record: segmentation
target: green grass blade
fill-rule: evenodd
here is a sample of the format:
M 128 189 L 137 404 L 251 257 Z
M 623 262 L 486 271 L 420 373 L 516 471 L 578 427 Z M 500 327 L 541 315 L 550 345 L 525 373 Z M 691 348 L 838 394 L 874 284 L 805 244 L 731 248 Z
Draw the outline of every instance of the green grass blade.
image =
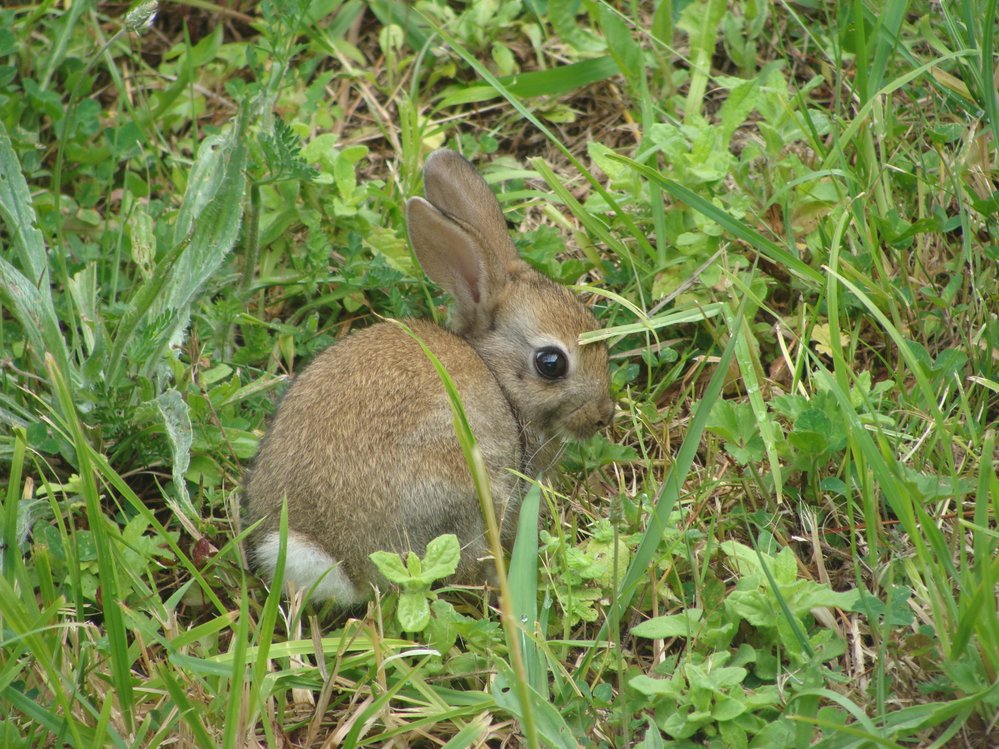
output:
M 723 311 L 724 305 L 720 303 L 711 303 L 701 307 L 660 314 L 645 318 L 639 322 L 606 327 L 599 330 L 590 331 L 580 335 L 580 344 L 586 344 L 626 335 L 655 332 L 664 328 L 697 322 L 715 317 Z
M 24 429 L 19 427 L 14 430 L 14 447 L 8 469 L 7 489 L 4 501 L 4 522 L 2 536 L 3 546 L 0 572 L 13 584 L 17 564 L 20 556 L 20 548 L 18 528 L 18 518 L 21 507 L 21 477 L 27 444 Z
M 863 290 L 830 267 L 825 266 L 830 276 L 851 291 L 881 326 L 891 339 L 897 348 L 899 353 L 916 382 L 925 405 L 929 409 L 941 437 L 948 432 L 933 389 L 923 368 L 910 347 L 897 328 Z M 950 465 L 953 469 L 952 457 Z
M 67 723 L 73 729 L 74 737 L 71 745 L 79 748 L 99 746 L 104 743 L 95 734 L 94 730 L 80 724 L 72 717 L 67 718 L 65 714 L 61 715 L 45 708 L 12 687 L 8 687 L 2 694 L 2 700 L 50 732 L 53 738 L 57 737 L 63 741 L 67 740 L 65 733 L 67 729 Z M 127 745 L 119 739 L 113 744 L 123 749 Z
M 629 262 L 631 255 L 630 251 L 607 228 L 599 219 L 586 210 L 565 186 L 563 181 L 541 158 L 534 158 L 530 162 L 559 199 L 572 213 L 580 222 L 589 233 L 603 241 L 624 262 Z M 646 250 L 652 252 L 651 245 Z
M 900 40 L 899 35 L 909 4 L 908 0 L 892 0 L 881 11 L 877 17 L 877 25 L 874 33 L 876 37 L 874 57 L 869 73 L 868 86 L 876 90 L 881 87 L 887 66 L 893 52 L 898 48 Z
M 543 96 L 555 97 L 568 94 L 619 74 L 619 67 L 612 56 L 603 56 L 556 67 L 541 71 L 498 77 L 497 81 L 512 95 L 521 98 L 533 98 Z M 476 84 L 445 94 L 437 106 L 441 109 L 448 109 L 455 106 L 481 102 L 502 97 L 500 90 L 490 85 Z
M 531 698 L 532 690 L 530 686 L 520 647 L 522 629 L 518 625 L 513 612 L 513 601 L 509 582 L 507 578 L 500 535 L 484 460 L 466 415 L 460 394 L 446 369 L 437 357 L 421 339 L 403 322 L 392 321 L 417 342 L 436 370 L 447 393 L 454 418 L 455 431 L 474 483 L 496 568 L 500 589 L 500 603 L 502 620 L 512 663 L 519 703 L 528 746 L 533 749 L 539 745 Z
M 213 741 L 205 729 L 203 721 L 202 707 L 189 699 L 188 692 L 178 681 L 169 667 L 166 663 L 161 663 L 158 674 L 167 692 L 178 709 L 179 716 L 190 731 L 198 747 L 202 749 L 215 749 L 217 742 Z
M 101 600 L 110 652 L 111 674 L 120 713 L 129 733 L 134 729 L 134 696 L 127 634 L 122 615 L 117 572 L 117 556 L 112 548 L 106 525 L 109 522 L 101 507 L 95 469 L 90 459 L 90 446 L 84 434 L 67 381 L 52 357 L 46 355 L 46 363 L 51 383 L 59 402 L 63 417 L 73 438 L 79 474 L 82 480 L 82 492 L 86 505 L 89 524 L 97 552 L 98 575 L 101 586 Z
M 543 657 L 534 639 L 534 631 L 538 622 L 537 594 L 538 590 L 538 522 L 541 492 L 537 485 L 532 485 L 521 504 L 518 531 L 511 555 L 509 570 L 509 581 L 514 617 L 523 624 L 520 635 L 523 659 L 529 683 L 535 691 L 547 698 L 548 676 Z
M 241 583 L 239 616 L 237 620 L 230 649 L 232 659 L 228 679 L 228 695 L 225 701 L 225 726 L 221 745 L 222 749 L 234 749 L 242 739 L 239 732 L 242 727 L 241 716 L 247 684 L 246 675 L 247 654 L 249 635 L 248 597 L 245 576 Z
M 251 689 L 246 711 L 250 718 L 250 723 L 255 722 L 258 698 L 266 698 L 267 694 L 262 694 L 271 657 L 270 650 L 274 635 L 280 607 L 280 603 L 284 593 L 284 575 L 287 553 L 288 521 L 287 502 L 283 501 L 281 507 L 279 521 L 279 549 L 270 589 L 262 611 L 258 628 L 257 649 L 252 669 Z

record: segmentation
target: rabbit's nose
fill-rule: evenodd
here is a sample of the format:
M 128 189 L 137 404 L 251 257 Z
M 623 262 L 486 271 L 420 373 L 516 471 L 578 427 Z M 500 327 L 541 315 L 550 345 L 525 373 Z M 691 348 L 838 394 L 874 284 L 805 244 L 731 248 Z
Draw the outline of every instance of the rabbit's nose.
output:
M 613 419 L 615 412 L 615 404 L 613 400 L 609 398 L 600 406 L 600 414 L 596 424 L 599 429 L 602 429 L 610 425 Z

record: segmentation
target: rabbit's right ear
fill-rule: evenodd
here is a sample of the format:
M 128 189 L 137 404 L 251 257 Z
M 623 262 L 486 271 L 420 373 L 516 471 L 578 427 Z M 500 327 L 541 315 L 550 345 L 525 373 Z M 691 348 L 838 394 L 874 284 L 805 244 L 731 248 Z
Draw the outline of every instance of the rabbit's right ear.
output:
M 416 196 L 407 202 L 408 231 L 415 254 L 427 275 L 451 294 L 456 302 L 455 327 L 461 332 L 488 325 L 496 296 L 507 281 L 507 265 L 519 257 L 508 233 L 500 206 L 486 183 L 468 162 L 455 152 L 445 150 L 430 154 L 424 172 L 425 190 L 430 202 Z

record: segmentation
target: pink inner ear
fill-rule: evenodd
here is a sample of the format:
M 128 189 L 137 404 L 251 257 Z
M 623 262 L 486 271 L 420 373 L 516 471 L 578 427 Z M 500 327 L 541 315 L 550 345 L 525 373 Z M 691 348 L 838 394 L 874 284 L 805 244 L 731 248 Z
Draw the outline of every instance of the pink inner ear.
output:
M 480 301 L 480 294 L 478 280 L 478 274 L 470 273 L 463 273 L 464 280 L 469 290 L 469 292 L 474 303 L 478 304 Z
M 481 285 L 484 269 L 474 251 L 470 246 L 466 245 L 461 252 L 457 253 L 456 261 L 457 269 L 460 279 L 465 285 L 474 304 L 479 304 L 481 300 Z

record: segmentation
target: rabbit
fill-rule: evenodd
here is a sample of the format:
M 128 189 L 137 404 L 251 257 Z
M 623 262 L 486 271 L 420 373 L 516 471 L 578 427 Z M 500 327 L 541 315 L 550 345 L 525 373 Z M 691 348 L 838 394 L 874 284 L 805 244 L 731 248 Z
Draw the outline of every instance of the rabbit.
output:
M 349 608 L 370 599 L 372 586 L 384 583 L 368 555 L 378 550 L 424 553 L 427 543 L 442 534 L 455 533 L 462 547 L 458 569 L 447 583 L 474 585 L 496 583 L 476 490 L 454 430 L 452 409 L 440 376 L 415 339 L 395 323 L 387 320 L 351 334 L 322 352 L 294 381 L 279 406 L 243 487 L 247 525 L 261 521 L 247 539 L 250 562 L 262 575 L 273 576 L 278 555 L 280 507 L 286 498 L 289 517 L 284 581 L 311 591 L 312 600 L 331 599 L 338 608 Z M 579 334 L 599 327 L 595 318 L 570 291 L 531 268 L 516 252 L 497 199 L 471 164 L 453 150 L 437 150 L 427 158 L 423 174 L 426 198 L 414 197 L 407 201 L 408 234 L 417 259 L 428 277 L 446 290 L 454 300 L 449 329 L 418 318 L 406 324 L 440 360 L 455 383 L 485 463 L 504 547 L 512 547 L 524 484 L 513 471 L 532 477 L 550 470 L 565 438 L 586 438 L 610 423 L 615 409 L 610 396 L 607 349 L 602 343 L 579 346 Z

